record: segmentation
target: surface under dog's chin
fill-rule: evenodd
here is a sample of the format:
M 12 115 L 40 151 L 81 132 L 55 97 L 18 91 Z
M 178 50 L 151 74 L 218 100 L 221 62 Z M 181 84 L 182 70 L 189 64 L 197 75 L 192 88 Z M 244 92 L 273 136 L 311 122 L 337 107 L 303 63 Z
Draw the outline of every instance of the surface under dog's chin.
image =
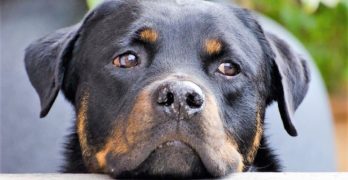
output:
M 124 172 L 118 175 L 114 175 L 114 177 L 119 178 L 134 178 L 138 177 L 145 178 L 204 178 L 211 177 L 205 167 L 200 158 L 198 154 L 193 148 L 186 144 L 180 141 L 169 141 L 157 147 L 135 170 Z

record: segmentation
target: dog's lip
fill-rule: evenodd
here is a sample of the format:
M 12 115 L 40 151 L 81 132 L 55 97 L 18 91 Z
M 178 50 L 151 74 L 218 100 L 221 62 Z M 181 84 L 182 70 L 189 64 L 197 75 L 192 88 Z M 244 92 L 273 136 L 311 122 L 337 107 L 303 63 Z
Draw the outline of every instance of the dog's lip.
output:
M 238 165 L 237 162 L 241 161 L 240 157 L 228 156 L 231 157 L 225 160 L 221 153 L 227 150 L 221 150 L 219 146 L 211 144 L 212 138 L 218 138 L 219 144 L 224 141 L 220 140 L 225 137 L 211 137 L 210 139 L 204 138 L 205 139 L 200 138 L 190 131 L 190 128 L 185 127 L 184 121 L 179 124 L 183 127 L 178 134 L 178 123 L 173 121 L 170 125 L 166 124 L 162 126 L 157 128 L 161 132 L 148 141 L 139 141 L 134 145 L 130 151 L 123 155 L 119 154 L 109 154 L 109 158 L 107 162 L 108 166 L 106 170 L 108 172 L 114 177 L 116 177 L 121 174 L 125 172 L 129 172 L 138 168 L 151 154 L 154 151 L 162 145 L 162 147 L 165 145 L 179 145 L 183 144 L 190 147 L 197 155 L 201 160 L 208 173 L 215 177 L 225 176 L 227 172 L 232 171 Z M 227 164 L 231 163 L 235 163 L 232 166 Z M 232 149 L 227 149 L 232 151 L 230 153 L 234 153 Z
M 155 145 L 146 145 L 141 152 L 140 155 L 134 155 L 140 152 L 139 151 L 129 155 L 128 157 L 122 157 L 115 160 L 113 161 L 116 162 L 124 161 L 120 164 L 128 164 L 127 168 L 125 169 L 119 169 L 117 165 L 108 168 L 108 172 L 112 177 L 117 178 L 122 174 L 134 171 L 136 172 L 141 166 L 142 164 L 148 160 L 152 154 L 158 150 L 160 150 L 163 148 L 188 148 L 198 157 L 205 169 L 207 168 L 201 157 L 202 154 L 197 151 L 193 146 L 184 141 L 180 140 L 166 140 L 168 141 L 157 142 L 157 144 Z M 126 161 L 130 159 L 131 159 L 135 160 L 136 159 L 136 162 L 128 162 Z M 134 159 L 134 157 L 138 157 L 137 158 Z
M 153 152 L 160 148 L 168 147 L 173 146 L 185 146 L 191 148 L 200 159 L 202 161 L 203 165 L 212 176 L 216 176 L 216 177 L 224 175 L 219 172 L 214 171 L 216 170 L 211 171 L 212 169 L 215 165 L 210 163 L 214 160 L 205 152 L 201 150 L 200 146 L 195 146 L 195 144 L 182 141 L 183 140 L 168 140 L 158 144 L 154 146 L 153 145 L 149 145 L 145 146 L 141 152 L 133 152 L 136 153 L 132 155 L 129 156 L 135 156 L 137 157 L 135 162 L 128 162 L 129 158 L 125 157 L 122 157 L 114 162 L 121 162 L 121 164 L 128 164 L 127 169 L 123 169 L 113 168 L 109 169 L 109 173 L 110 172 L 112 176 L 117 177 L 117 175 L 122 173 L 123 172 L 131 171 L 136 169 L 141 166 L 141 164 L 147 160 L 152 153 Z M 141 154 L 140 156 L 135 154 L 137 154 Z M 134 158 L 130 158 L 133 159 L 134 161 Z

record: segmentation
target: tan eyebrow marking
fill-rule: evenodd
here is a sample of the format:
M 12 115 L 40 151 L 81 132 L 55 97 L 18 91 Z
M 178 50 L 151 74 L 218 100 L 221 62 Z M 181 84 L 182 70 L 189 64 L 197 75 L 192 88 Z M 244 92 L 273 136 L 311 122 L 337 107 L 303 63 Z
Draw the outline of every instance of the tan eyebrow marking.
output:
M 204 47 L 205 51 L 210 55 L 219 54 L 222 50 L 223 45 L 221 41 L 217 39 L 207 39 L 205 42 Z
M 158 38 L 158 34 L 154 29 L 150 28 L 146 28 L 142 30 L 141 30 L 139 34 L 141 40 L 145 42 L 151 43 L 155 43 L 156 42 Z

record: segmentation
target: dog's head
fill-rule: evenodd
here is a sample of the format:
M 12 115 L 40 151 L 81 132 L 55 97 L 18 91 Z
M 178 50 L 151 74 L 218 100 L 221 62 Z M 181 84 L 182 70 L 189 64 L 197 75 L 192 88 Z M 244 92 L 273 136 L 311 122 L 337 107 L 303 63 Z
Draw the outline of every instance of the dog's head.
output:
M 244 171 L 253 161 L 259 145 L 263 130 L 263 122 L 266 106 L 273 101 L 277 101 L 285 129 L 292 137 L 298 134 L 291 121 L 294 111 L 302 101 L 306 93 L 309 79 L 306 64 L 287 44 L 273 35 L 265 33 L 248 11 L 237 7 L 202 1 L 137 1 L 113 0 L 105 2 L 89 13 L 80 24 L 58 31 L 39 40 L 28 47 L 25 59 L 26 67 L 31 81 L 39 95 L 42 109 L 40 117 L 46 116 L 60 89 L 74 106 L 77 114 L 76 128 L 85 165 L 90 172 L 98 172 L 109 173 L 117 177 L 142 175 L 157 176 L 171 175 L 178 176 L 222 176 L 232 172 Z

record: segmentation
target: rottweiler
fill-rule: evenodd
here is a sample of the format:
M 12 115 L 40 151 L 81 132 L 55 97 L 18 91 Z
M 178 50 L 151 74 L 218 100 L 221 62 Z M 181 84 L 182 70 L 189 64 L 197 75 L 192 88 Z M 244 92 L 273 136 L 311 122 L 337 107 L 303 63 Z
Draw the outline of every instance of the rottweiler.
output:
M 289 47 L 287 43 L 278 37 L 263 30 L 252 13 L 235 5 L 194 0 L 108 0 L 89 12 L 79 24 L 56 31 L 34 42 L 26 49 L 25 64 L 30 81 L 40 97 L 41 109 L 41 116 L 45 118 L 61 89 L 66 98 L 74 106 L 76 117 L 73 133 L 69 136 L 65 151 L 66 163 L 62 171 L 68 173 L 104 173 L 116 178 L 168 178 L 207 178 L 223 177 L 235 172 L 263 171 L 281 171 L 281 166 L 275 154 L 269 146 L 263 133 L 265 108 L 273 102 L 277 102 L 284 127 L 290 136 L 297 136 L 297 131 L 292 123 L 294 112 L 303 100 L 308 88 L 309 80 L 309 72 L 306 61 Z

